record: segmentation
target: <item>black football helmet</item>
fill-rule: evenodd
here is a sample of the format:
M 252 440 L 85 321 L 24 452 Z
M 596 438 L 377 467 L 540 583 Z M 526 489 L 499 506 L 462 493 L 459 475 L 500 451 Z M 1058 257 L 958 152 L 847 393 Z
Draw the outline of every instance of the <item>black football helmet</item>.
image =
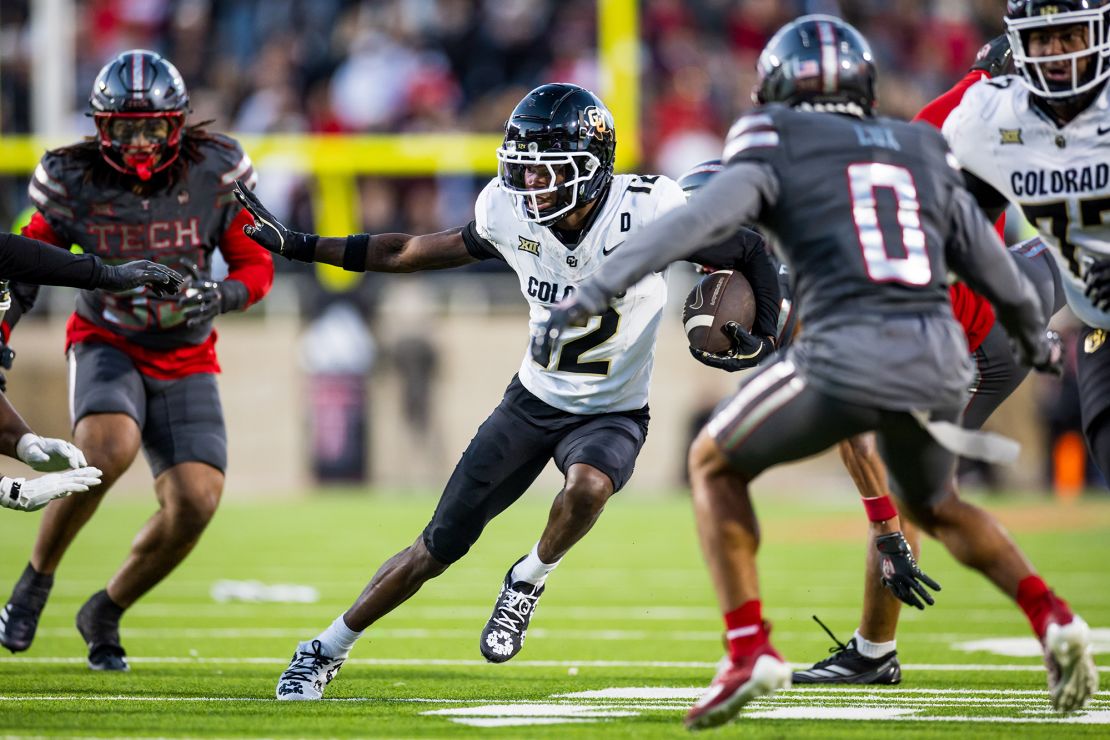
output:
M 677 183 L 683 190 L 688 200 L 696 190 L 704 186 L 709 180 L 723 169 L 723 163 L 718 159 L 701 162 L 685 172 L 678 178 Z
M 1033 94 L 1046 99 L 1064 102 L 1078 98 L 1102 85 L 1110 76 L 1110 0 L 1009 0 L 1005 20 L 1006 30 L 1013 53 L 1013 60 L 1016 69 Z M 1032 31 L 1076 25 L 1086 31 L 1086 48 L 1047 56 L 1031 57 L 1027 46 Z M 1051 66 L 1059 67 L 1065 64 L 1071 68 L 1067 81 L 1046 73 Z M 1089 60 L 1085 70 L 1080 71 L 1079 64 L 1084 58 Z
M 597 96 L 582 87 L 567 83 L 553 83 L 540 86 L 528 93 L 515 108 L 506 124 L 503 145 L 497 152 L 500 182 L 503 189 L 518 201 L 520 215 L 523 220 L 541 223 L 549 223 L 596 199 L 606 190 L 613 176 L 616 143 L 615 128 L 611 113 Z
M 174 65 L 155 52 L 140 49 L 124 52 L 103 67 L 96 77 L 89 100 L 90 112 L 95 121 L 102 155 L 108 164 L 119 171 L 147 180 L 155 173 L 167 167 L 177 159 L 186 114 L 189 108 L 189 98 L 182 77 Z
M 876 70 L 869 44 L 860 32 L 839 18 L 825 15 L 808 15 L 799 18 L 781 28 L 764 47 L 757 64 L 759 81 L 753 95 L 755 102 L 762 104 L 776 102 L 818 111 L 853 114 L 861 117 L 872 115 L 876 104 Z

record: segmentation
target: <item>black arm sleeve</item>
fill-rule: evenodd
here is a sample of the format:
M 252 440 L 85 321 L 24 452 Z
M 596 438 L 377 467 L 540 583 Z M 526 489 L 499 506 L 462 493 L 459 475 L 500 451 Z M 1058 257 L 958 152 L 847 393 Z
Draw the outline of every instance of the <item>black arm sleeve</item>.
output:
M 462 237 L 466 247 L 471 256 L 478 260 L 495 259 L 504 261 L 504 258 L 494 245 L 479 235 L 476 228 L 476 221 L 472 220 L 462 231 Z
M 967 170 L 962 170 L 965 187 L 972 194 L 989 221 L 995 223 L 1008 206 L 1008 199 L 988 183 Z
M 756 314 L 751 334 L 760 337 L 776 337 L 778 317 L 782 298 L 781 289 L 775 267 L 766 250 L 765 240 L 761 234 L 748 228 L 742 228 L 739 232 L 723 242 L 700 250 L 685 258 L 689 261 L 717 269 L 734 269 L 742 273 L 751 285 L 756 299 Z
M 51 285 L 90 289 L 95 288 L 99 282 L 102 268 L 99 258 L 92 254 L 76 255 L 56 246 L 17 235 L 5 233 L 0 235 L 0 279 L 43 285 Z
M 16 325 L 24 314 L 28 313 L 32 309 L 36 302 L 40 287 L 38 284 L 14 282 L 9 285 L 13 302 L 4 316 L 3 323 L 9 333 Z

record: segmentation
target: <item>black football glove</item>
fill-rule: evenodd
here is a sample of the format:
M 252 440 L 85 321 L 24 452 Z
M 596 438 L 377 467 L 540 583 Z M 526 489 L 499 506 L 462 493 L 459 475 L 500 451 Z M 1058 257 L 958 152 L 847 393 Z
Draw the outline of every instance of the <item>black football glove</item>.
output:
M 1014 69 L 1012 49 L 1010 45 L 1009 38 L 1005 33 L 992 39 L 979 49 L 975 61 L 968 71 L 978 70 L 986 73 L 989 77 L 993 78 L 1013 73 Z
M 10 370 L 13 365 L 16 352 L 5 344 L 0 343 L 0 367 L 4 370 Z M 7 385 L 6 375 L 0 370 L 0 393 L 6 393 L 6 383 Z
M 1084 274 L 1085 294 L 1097 308 L 1103 311 L 1110 310 L 1110 259 L 1092 263 Z
M 555 342 L 569 326 L 579 325 L 591 316 L 602 314 L 609 306 L 609 299 L 604 290 L 588 282 L 583 284 L 569 297 L 550 308 L 547 315 L 532 331 L 530 342 L 530 353 L 535 362 L 544 367 L 548 365 Z
M 553 347 L 565 330 L 572 325 L 589 316 L 571 298 L 552 307 L 545 318 L 540 321 L 539 325 L 532 329 L 530 343 L 530 351 L 533 361 L 546 368 L 550 361 Z
M 720 354 L 711 353 L 691 347 L 690 351 L 694 358 L 705 365 L 730 372 L 733 372 L 754 367 L 773 351 L 774 347 L 769 339 L 756 337 L 743 328 L 739 323 L 730 321 L 721 328 L 731 341 L 731 347 L 727 352 Z
M 1058 333 L 1053 330 L 1047 330 L 1034 355 L 1030 357 L 1027 364 L 1033 369 L 1038 372 L 1059 377 L 1063 374 L 1063 366 L 1064 354 L 1062 341 Z
M 901 531 L 878 536 L 874 542 L 880 555 L 881 581 L 898 599 L 911 606 L 924 610 L 925 604 L 932 605 L 936 602 L 921 584 L 925 584 L 935 591 L 941 591 L 941 586 L 921 571 Z
M 247 299 L 247 288 L 241 282 L 233 280 L 219 282 L 205 279 L 200 274 L 196 264 L 186 263 L 185 266 L 190 276 L 177 302 L 186 326 L 192 328 L 210 321 L 217 315 L 245 307 Z
M 273 216 L 252 191 L 240 180 L 235 182 L 234 195 L 253 219 L 254 223 L 243 226 L 244 234 L 269 251 L 293 260 L 312 262 L 318 235 L 291 231 Z
M 177 293 L 184 281 L 183 276 L 167 266 L 147 260 L 138 260 L 118 265 L 102 264 L 102 272 L 98 288 L 111 291 L 124 291 L 146 286 L 155 296 L 164 297 Z

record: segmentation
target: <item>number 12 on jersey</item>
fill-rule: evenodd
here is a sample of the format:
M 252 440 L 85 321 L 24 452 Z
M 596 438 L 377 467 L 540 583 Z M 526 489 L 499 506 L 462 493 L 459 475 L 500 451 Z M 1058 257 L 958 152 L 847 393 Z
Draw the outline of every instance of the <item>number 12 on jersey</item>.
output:
M 853 216 L 869 278 L 875 282 L 895 282 L 916 286 L 927 286 L 932 280 L 931 267 L 925 244 L 925 235 L 920 223 L 920 205 L 912 175 L 907 168 L 883 163 L 870 162 L 853 164 L 846 168 L 851 192 Z M 896 199 L 896 216 L 905 257 L 892 257 L 885 242 L 880 224 L 881 215 L 875 191 L 881 188 L 891 189 Z
M 609 375 L 610 359 L 602 359 L 581 361 L 581 356 L 612 338 L 616 334 L 620 321 L 620 314 L 610 306 L 601 316 L 601 320 L 597 328 L 562 345 L 558 363 L 554 369 L 563 372 L 598 375 Z M 547 369 L 551 363 L 550 352 L 538 364 Z

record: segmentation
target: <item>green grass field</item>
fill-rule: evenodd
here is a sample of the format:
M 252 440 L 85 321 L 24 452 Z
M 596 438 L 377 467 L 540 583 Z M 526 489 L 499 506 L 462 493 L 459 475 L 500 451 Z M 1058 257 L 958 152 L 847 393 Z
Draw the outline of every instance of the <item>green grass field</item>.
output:
M 67 555 L 32 649 L 17 657 L 0 657 L 0 736 L 169 737 L 685 736 L 680 717 L 709 681 L 722 650 L 720 620 L 697 547 L 689 505 L 684 499 L 640 500 L 631 488 L 614 501 L 598 525 L 552 576 L 521 656 L 506 665 L 486 665 L 478 652 L 478 638 L 505 570 L 538 536 L 549 503 L 541 496 L 528 497 L 492 524 L 470 555 L 367 633 L 321 703 L 278 703 L 274 686 L 297 641 L 315 635 L 351 602 L 381 561 L 415 539 L 435 504 L 431 497 L 324 496 L 300 502 L 238 504 L 231 493 L 199 547 L 178 571 L 125 616 L 122 632 L 133 670 L 125 675 L 94 674 L 84 667 L 84 647 L 73 626 L 75 612 L 89 594 L 103 586 L 154 503 L 107 503 Z M 720 733 L 768 737 L 838 737 L 894 730 L 909 736 L 996 737 L 1008 732 L 1034 737 L 1099 736 L 1110 734 L 1110 696 L 1103 692 L 1081 713 L 1065 718 L 1050 710 L 1040 660 L 1022 614 L 977 575 L 964 571 L 933 543 L 926 543 L 922 566 L 945 587 L 929 613 L 906 612 L 898 644 L 906 678 L 900 687 L 792 690 L 756 704 Z M 801 665 L 823 657 L 830 642 L 809 617 L 816 613 L 845 640 L 857 624 L 865 525 L 862 512 L 846 490 L 807 500 L 784 500 L 764 489 L 756 495 L 764 528 L 761 570 L 766 616 L 774 622 L 774 640 L 787 659 Z M 986 504 L 1001 515 L 1048 580 L 1096 630 L 1096 646 L 1110 651 L 1110 500 L 1094 500 L 1067 507 L 1029 500 Z M 209 592 L 219 579 L 314 585 L 321 598 L 312 604 L 216 603 Z M 27 559 L 38 516 L 1 512 L 0 517 L 0 597 L 5 597 Z

